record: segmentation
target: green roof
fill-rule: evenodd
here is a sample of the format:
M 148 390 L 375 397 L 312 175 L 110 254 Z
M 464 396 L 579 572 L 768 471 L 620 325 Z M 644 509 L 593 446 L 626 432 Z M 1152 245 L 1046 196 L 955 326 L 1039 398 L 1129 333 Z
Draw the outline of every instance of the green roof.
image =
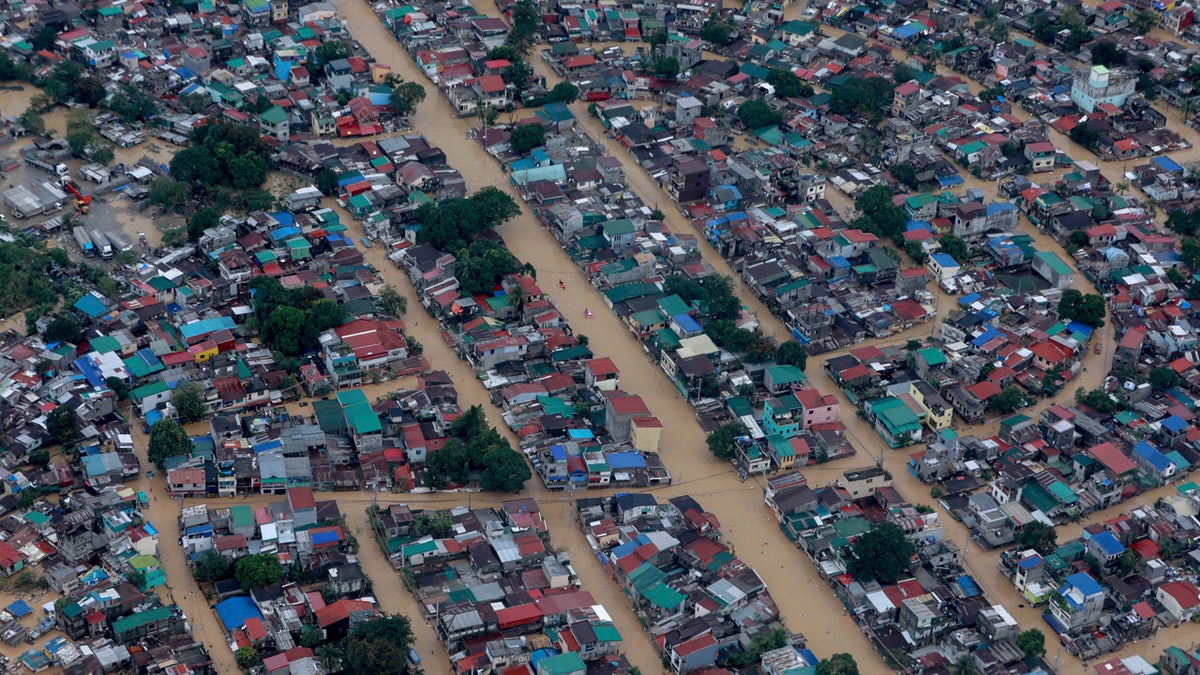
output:
M 856 536 L 864 534 L 872 529 L 872 524 L 864 518 L 855 516 L 856 517 L 844 518 L 835 521 L 833 525 L 835 530 L 841 538 L 849 539 Z
M 1055 274 L 1062 275 L 1068 275 L 1072 274 L 1071 268 L 1065 263 L 1054 253 L 1050 251 L 1039 251 L 1034 254 L 1034 257 L 1040 260 L 1052 270 Z
M 795 451 L 789 440 L 782 435 L 778 434 L 771 434 L 766 437 L 767 442 L 770 444 L 777 457 L 782 458 L 795 456 Z
M 634 233 L 636 229 L 634 223 L 629 219 L 617 219 L 605 221 L 602 225 L 603 230 L 609 237 L 613 237 L 628 234 Z
M 1056 500 L 1065 505 L 1070 505 L 1078 502 L 1078 495 L 1068 486 L 1060 480 L 1056 480 L 1048 485 L 1049 491 Z
M 121 349 L 121 343 L 115 338 L 108 335 L 103 335 L 89 340 L 89 344 L 92 351 L 100 353 L 116 352 Z
M 737 396 L 726 399 L 726 405 L 732 414 L 739 417 L 753 414 L 753 410 L 749 401 L 746 397 L 740 396 Z
M 796 382 L 803 382 L 807 381 L 806 375 L 797 367 L 790 365 L 777 365 L 766 368 L 765 373 L 769 375 L 775 384 L 780 385 L 787 385 Z
M 688 313 L 691 309 L 686 302 L 676 294 L 664 297 L 658 300 L 658 307 L 668 316 L 675 316 Z
M 1025 487 L 1022 492 L 1022 499 L 1036 510 L 1046 513 L 1057 507 L 1058 503 L 1050 493 L 1038 483 L 1031 481 Z
M 103 7 L 98 10 L 99 15 L 104 16 L 113 16 L 122 14 L 121 8 L 113 6 Z
M 613 624 L 609 623 L 593 623 L 591 626 L 597 639 L 602 642 L 616 642 L 624 640 L 619 632 Z
M 139 612 L 122 617 L 114 621 L 111 626 L 114 634 L 118 637 L 122 635 L 133 631 L 143 625 L 166 619 L 172 616 L 172 610 L 168 607 L 160 607 L 155 609 Z
M 643 562 L 643 564 L 633 570 L 628 576 L 629 583 L 638 591 L 643 593 L 666 578 L 666 574 L 652 564 Z
M 544 658 L 538 662 L 538 670 L 549 675 L 567 675 L 577 672 L 586 670 L 586 666 L 579 654 L 572 652 L 566 652 L 566 653 Z
M 917 417 L 901 399 L 893 397 L 889 397 L 868 403 L 874 413 L 884 424 L 891 434 L 897 435 L 920 429 L 920 423 Z
M 574 417 L 574 408 L 569 402 L 559 398 L 539 395 L 536 398 L 542 406 L 544 412 L 548 415 L 559 415 L 568 419 Z
M 130 392 L 130 398 L 136 402 L 140 402 L 146 398 L 162 393 L 169 390 L 169 385 L 165 382 L 160 381 L 144 385 L 136 388 Z
M 921 349 L 916 352 L 923 357 L 928 365 L 933 366 L 942 365 L 946 363 L 946 357 L 942 350 L 935 347 L 929 347 L 927 348 Z
M 647 601 L 660 608 L 668 610 L 677 608 L 686 600 L 686 596 L 666 585 L 662 583 L 658 583 L 643 594 Z
M 149 555 L 139 555 L 131 558 L 128 561 L 133 568 L 137 570 L 143 570 L 160 566 L 160 562 L 155 556 Z
M 360 389 L 337 392 L 336 397 L 343 410 L 347 424 L 355 433 L 362 434 L 377 433 L 382 431 L 382 425 L 378 415 L 371 407 L 365 395 Z
M 252 509 L 249 505 L 243 504 L 237 504 L 230 507 L 231 518 L 234 528 L 253 526 L 255 522 Z

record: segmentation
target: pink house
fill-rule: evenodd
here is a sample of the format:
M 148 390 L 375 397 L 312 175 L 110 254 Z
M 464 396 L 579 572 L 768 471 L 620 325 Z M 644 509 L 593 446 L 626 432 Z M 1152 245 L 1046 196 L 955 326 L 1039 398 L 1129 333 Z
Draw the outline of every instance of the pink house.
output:
M 810 428 L 814 425 L 826 424 L 836 422 L 838 418 L 839 403 L 836 397 L 832 395 L 823 395 L 813 387 L 796 390 L 795 395 L 800 404 L 802 411 L 802 427 L 806 429 Z

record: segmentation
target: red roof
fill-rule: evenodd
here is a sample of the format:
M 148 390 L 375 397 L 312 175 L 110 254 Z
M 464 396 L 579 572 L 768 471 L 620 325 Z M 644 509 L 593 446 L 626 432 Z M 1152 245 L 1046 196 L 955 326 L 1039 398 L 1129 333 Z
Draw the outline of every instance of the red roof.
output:
M 319 625 L 323 628 L 339 622 L 348 619 L 350 613 L 357 611 L 364 611 L 372 609 L 372 605 L 366 601 L 346 599 L 342 599 L 318 610 L 315 614 Z
M 316 505 L 314 495 L 311 487 L 296 487 L 287 490 L 287 497 L 293 509 L 313 509 Z
M 980 401 L 985 401 L 998 394 L 1002 391 L 1001 387 L 993 382 L 985 381 L 968 388 Z
M 495 611 L 500 630 L 504 630 L 518 626 L 529 624 L 541 620 L 544 615 L 538 604 L 529 603 L 505 608 Z
M 1086 452 L 1103 465 L 1116 476 L 1136 470 L 1136 466 L 1132 459 L 1123 453 L 1111 441 L 1092 446 Z
M 686 656 L 706 648 L 712 647 L 716 645 L 717 641 L 711 634 L 706 632 L 691 639 L 677 645 L 672 650 L 680 656 Z
M 1159 587 L 1162 592 L 1167 594 L 1174 598 L 1179 604 L 1182 609 L 1187 610 L 1195 607 L 1200 604 L 1200 590 L 1192 582 L 1185 580 L 1170 582 Z
M 607 375 L 618 375 L 620 371 L 610 357 L 601 357 L 599 358 L 594 358 L 585 362 L 585 367 L 596 377 Z
M 1039 357 L 1052 364 L 1056 364 L 1063 361 L 1067 358 L 1067 354 L 1060 348 L 1056 345 L 1050 342 L 1040 342 L 1030 346 L 1030 351 Z
M 640 396 L 634 395 L 622 395 L 624 396 L 613 397 L 610 402 L 615 413 L 619 415 L 649 416 L 650 411 Z

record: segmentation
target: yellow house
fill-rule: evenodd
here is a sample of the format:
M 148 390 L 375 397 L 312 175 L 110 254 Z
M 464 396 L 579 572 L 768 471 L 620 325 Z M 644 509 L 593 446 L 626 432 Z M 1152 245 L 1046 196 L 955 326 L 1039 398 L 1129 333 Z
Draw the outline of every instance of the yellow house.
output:
M 630 442 L 638 451 L 658 453 L 663 424 L 655 417 L 642 417 L 631 420 Z
M 953 420 L 953 409 L 927 382 L 920 380 L 910 382 L 909 394 L 924 412 L 923 419 L 926 426 L 933 431 L 950 428 Z
M 206 340 L 189 347 L 189 352 L 192 353 L 195 363 L 203 363 L 217 356 L 219 352 L 218 346 L 216 342 L 212 340 Z

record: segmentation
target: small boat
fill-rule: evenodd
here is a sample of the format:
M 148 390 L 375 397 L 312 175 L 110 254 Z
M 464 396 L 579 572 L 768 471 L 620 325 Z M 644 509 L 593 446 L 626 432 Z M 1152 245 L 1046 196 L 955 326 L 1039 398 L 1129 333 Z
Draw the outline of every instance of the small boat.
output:
M 593 319 L 595 317 L 594 316 L 593 312 L 589 309 L 585 309 L 585 318 L 589 319 Z

